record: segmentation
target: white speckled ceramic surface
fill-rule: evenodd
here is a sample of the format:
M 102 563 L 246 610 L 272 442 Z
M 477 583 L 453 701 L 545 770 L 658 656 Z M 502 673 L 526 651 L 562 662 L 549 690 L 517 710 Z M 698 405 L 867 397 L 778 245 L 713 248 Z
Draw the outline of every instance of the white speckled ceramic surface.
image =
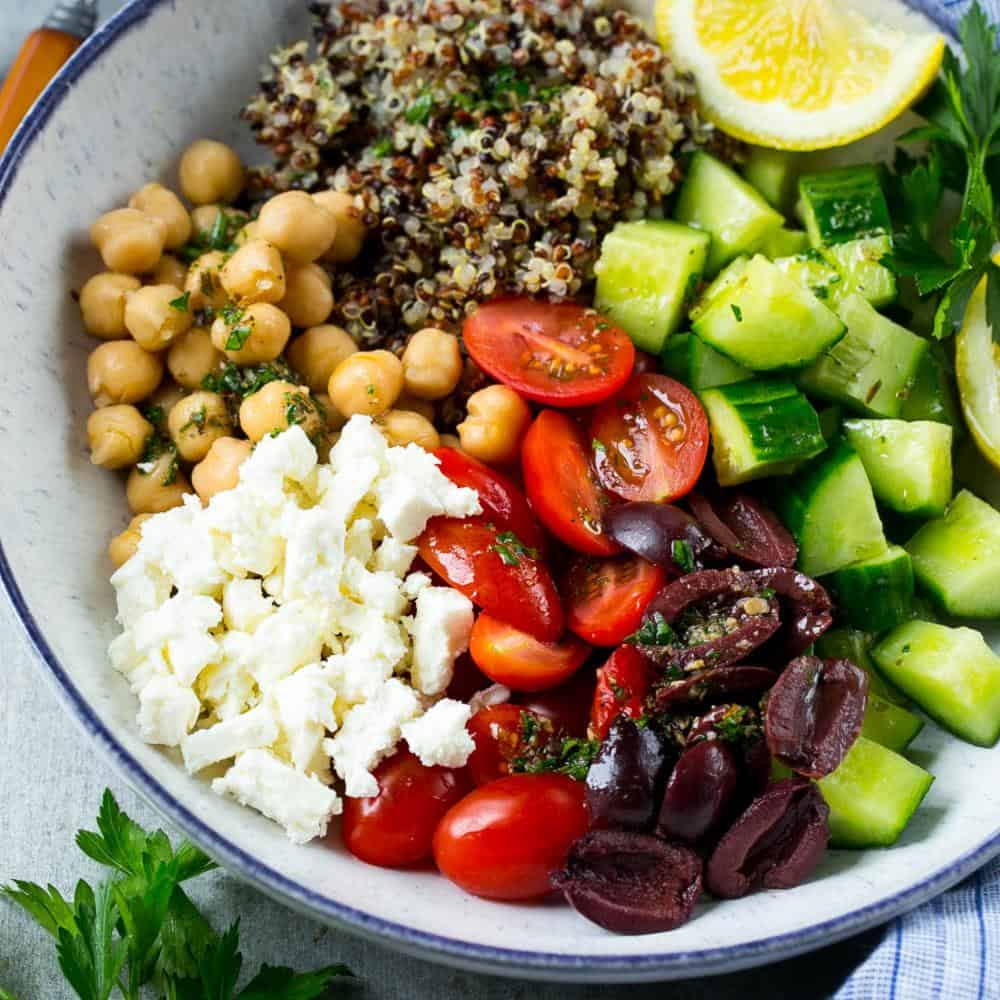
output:
M 5 318 L 3 363 L 0 372 L 0 536 L 4 560 L 0 567 L 15 604 L 69 710 L 107 750 L 109 757 L 159 808 L 226 866 L 302 910 L 424 956 L 485 970 L 602 981 L 677 977 L 735 968 L 806 950 L 889 918 L 955 882 L 1000 850 L 1000 752 L 969 747 L 928 725 L 912 756 L 938 776 L 932 791 L 897 847 L 885 852 L 831 853 L 810 883 L 793 891 L 761 894 L 723 905 L 702 904 L 691 923 L 668 935 L 615 938 L 558 905 L 500 905 L 468 897 L 431 872 L 401 873 L 371 868 L 352 859 L 334 842 L 296 849 L 273 824 L 212 794 L 207 785 L 188 777 L 174 756 L 145 745 L 136 737 L 134 696 L 107 664 L 105 650 L 113 631 L 113 606 L 104 545 L 127 520 L 121 485 L 89 464 L 83 429 L 90 405 L 83 368 L 92 343 L 83 333 L 69 292 L 99 267 L 85 232 L 97 214 L 124 203 L 130 192 L 151 178 L 168 180 L 179 149 L 202 134 L 247 144 L 236 114 L 273 42 L 300 37 L 302 0 L 256 0 L 252 3 L 138 0 L 80 51 L 29 119 L 0 171 L 0 312 Z

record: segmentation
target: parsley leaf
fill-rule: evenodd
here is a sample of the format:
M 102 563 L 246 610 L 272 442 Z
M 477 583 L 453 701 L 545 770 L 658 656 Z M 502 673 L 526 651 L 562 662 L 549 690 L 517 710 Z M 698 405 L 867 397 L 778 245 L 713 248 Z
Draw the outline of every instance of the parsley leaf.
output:
M 429 88 L 424 87 L 404 114 L 406 121 L 412 124 L 428 125 L 434 105 L 434 97 Z
M 639 629 L 624 641 L 628 643 L 642 645 L 671 645 L 677 641 L 676 633 L 666 621 L 661 612 L 655 612 L 648 619 L 644 621 Z
M 190 291 L 185 291 L 182 295 L 171 300 L 168 303 L 169 307 L 178 311 L 185 312 L 189 310 Z
M 388 137 L 381 137 L 372 145 L 372 152 L 377 157 L 382 158 L 390 154 L 393 150 L 393 141 Z
M 671 560 L 685 573 L 690 573 L 694 571 L 695 567 L 694 558 L 690 543 L 684 539 L 674 539 L 671 544 Z
M 290 968 L 269 966 L 265 964 L 254 978 L 239 994 L 239 1000 L 313 1000 L 323 995 L 334 979 L 352 977 L 350 970 L 344 965 L 335 965 L 326 967 L 307 973 L 297 973 Z
M 514 566 L 519 565 L 521 557 L 538 558 L 539 554 L 537 549 L 526 546 L 513 531 L 506 531 L 496 534 L 497 541 L 489 548 L 497 553 L 504 565 Z

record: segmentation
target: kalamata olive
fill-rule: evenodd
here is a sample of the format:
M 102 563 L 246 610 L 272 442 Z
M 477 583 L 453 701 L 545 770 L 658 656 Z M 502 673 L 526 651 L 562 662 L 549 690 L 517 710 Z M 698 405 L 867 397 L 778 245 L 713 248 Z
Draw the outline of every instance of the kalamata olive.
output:
M 777 567 L 752 570 L 747 574 L 753 581 L 754 586 L 774 592 L 779 600 L 783 625 L 774 642 L 778 644 L 782 659 L 796 657 L 820 637 L 832 624 L 832 603 L 826 590 L 815 580 L 793 569 Z
M 624 548 L 657 565 L 671 568 L 676 572 L 689 572 L 693 569 L 700 569 L 704 560 L 715 561 L 725 554 L 688 513 L 673 505 L 639 501 L 622 503 L 608 510 L 603 519 L 604 528 L 610 537 Z
M 738 745 L 745 745 L 759 740 L 763 731 L 760 714 L 755 707 L 735 703 L 724 703 L 715 706 L 694 720 L 689 729 L 686 744 L 691 746 L 700 741 L 718 739 Z M 776 678 L 776 674 L 772 674 L 771 683 Z
M 667 681 L 658 686 L 655 693 L 655 706 L 658 711 L 676 709 L 682 706 L 732 700 L 741 696 L 755 695 L 771 687 L 778 677 L 776 672 L 764 667 L 744 665 L 713 668 L 693 673 L 678 680 Z
M 699 742 L 684 751 L 678 759 L 667 781 L 657 821 L 657 833 L 666 838 L 692 843 L 701 841 L 726 818 L 739 781 L 739 768 L 736 754 L 730 746 L 717 740 Z
M 771 785 L 753 801 L 723 836 L 709 858 L 706 869 L 706 884 L 710 892 L 721 898 L 737 898 L 760 886 L 771 889 L 792 888 L 809 876 L 821 859 L 829 839 L 828 820 L 829 810 L 818 788 L 805 778 L 795 777 Z
M 656 809 L 659 780 L 666 758 L 665 749 L 661 739 L 652 728 L 637 725 L 635 721 L 622 717 L 612 725 L 587 773 L 586 782 L 586 801 L 594 825 L 640 830 L 650 827 Z
M 767 567 L 793 566 L 797 556 L 797 546 L 793 538 L 772 511 L 749 494 L 735 494 L 715 503 L 698 494 L 692 494 L 687 498 L 691 510 L 711 537 L 730 552 L 739 561 Z
M 847 660 L 823 660 L 810 656 L 802 656 L 789 663 L 771 689 L 767 705 L 765 727 L 768 746 L 773 755 L 796 772 L 811 778 L 821 778 L 837 768 L 860 733 L 867 701 L 868 675 Z
M 761 794 L 766 788 L 770 780 L 771 762 L 771 756 L 765 739 L 761 737 L 744 745 L 742 749 L 741 786 L 741 796 L 747 802 Z
M 596 829 L 577 840 L 571 848 L 565 870 L 553 876 L 553 885 L 564 893 L 567 900 L 581 915 L 608 930 L 623 934 L 657 933 L 673 929 L 689 920 L 701 891 L 703 861 L 694 851 L 682 845 L 669 843 L 649 834 Z

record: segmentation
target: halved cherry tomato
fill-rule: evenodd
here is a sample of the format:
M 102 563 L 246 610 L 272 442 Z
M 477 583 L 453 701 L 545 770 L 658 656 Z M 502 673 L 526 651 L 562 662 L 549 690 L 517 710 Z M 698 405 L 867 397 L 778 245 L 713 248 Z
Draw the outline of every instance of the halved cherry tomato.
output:
M 342 829 L 345 844 L 354 855 L 367 863 L 383 867 L 399 867 L 415 864 L 431 856 L 434 833 L 441 819 L 470 789 L 469 775 L 465 771 L 425 766 L 409 751 L 401 750 L 380 764 L 373 774 L 380 788 L 375 796 L 368 798 L 345 798 Z
M 493 682 L 479 669 L 467 651 L 459 655 L 455 660 L 452 678 L 445 693 L 446 697 L 457 701 L 468 702 L 474 694 L 490 687 Z
M 565 407 L 589 406 L 608 398 L 619 390 L 631 373 L 636 353 L 628 335 L 592 310 L 570 303 L 555 304 L 526 298 L 503 298 L 479 306 L 464 323 L 463 338 L 468 352 L 479 367 L 523 396 L 541 403 Z
M 432 570 L 490 614 L 528 633 L 543 642 L 556 642 L 564 632 L 564 616 L 556 587 L 546 566 L 513 535 L 476 519 L 437 517 L 431 520 L 417 542 L 420 555 Z
M 563 866 L 572 843 L 586 832 L 589 826 L 583 783 L 559 774 L 518 774 L 478 787 L 449 810 L 434 834 L 434 856 L 440 872 L 469 893 L 492 899 L 519 900 L 543 897 L 550 891 L 549 876 Z
M 594 668 L 585 666 L 567 681 L 558 686 L 544 691 L 519 693 L 513 698 L 521 708 L 550 721 L 556 730 L 570 737 L 586 737 L 596 682 L 596 674 Z
M 537 715 L 522 706 L 508 702 L 482 709 L 473 715 L 468 724 L 468 731 L 476 746 L 467 763 L 467 769 L 474 783 L 480 785 L 511 775 L 510 762 L 524 752 L 524 716 L 537 719 Z
M 439 459 L 441 472 L 457 485 L 477 490 L 483 511 L 483 520 L 494 524 L 501 530 L 512 530 L 526 546 L 544 551 L 546 546 L 546 538 L 522 490 L 512 479 L 456 449 L 441 447 L 433 453 Z
M 633 554 L 609 559 L 578 557 L 571 562 L 563 576 L 561 591 L 564 597 L 567 628 L 594 645 L 617 646 L 638 629 L 647 606 L 668 580 L 664 570 Z
M 617 649 L 597 672 L 597 681 L 591 715 L 591 729 L 593 737 L 603 739 L 607 734 L 613 722 L 621 715 L 636 719 L 641 717 L 643 710 L 643 702 L 652 685 L 653 676 L 647 662 L 633 646 L 623 645 Z
M 611 501 L 599 482 L 590 462 L 590 449 L 583 430 L 565 414 L 550 409 L 541 411 L 523 440 L 521 456 L 525 488 L 534 511 L 548 530 L 566 544 L 577 551 L 595 555 L 611 555 L 621 550 L 604 532 L 602 521 L 604 511 Z
M 482 671 L 495 682 L 518 691 L 537 691 L 552 687 L 568 679 L 587 659 L 591 648 L 574 636 L 565 636 L 557 643 L 544 643 L 484 612 L 478 616 L 472 630 L 469 649 L 473 659 Z
M 644 374 L 633 377 L 618 396 L 599 407 L 592 417 L 591 434 L 596 443 L 595 464 L 598 477 L 606 488 L 626 500 L 662 502 L 672 500 L 689 492 L 697 480 L 705 463 L 709 441 L 708 423 L 703 408 L 693 393 L 681 384 L 663 375 Z

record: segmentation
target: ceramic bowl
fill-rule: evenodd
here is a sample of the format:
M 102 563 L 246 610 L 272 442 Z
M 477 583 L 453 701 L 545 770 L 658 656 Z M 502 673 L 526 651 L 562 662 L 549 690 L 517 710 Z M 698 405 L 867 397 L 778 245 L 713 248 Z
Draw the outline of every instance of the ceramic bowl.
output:
M 250 149 L 236 111 L 255 86 L 260 67 L 274 44 L 304 36 L 303 0 L 262 0 L 238 5 L 200 0 L 135 0 L 82 47 L 31 113 L 0 166 L 0 304 L 5 321 L 3 362 L 0 368 L 0 541 L 0 575 L 49 676 L 71 715 L 89 732 L 109 761 L 171 821 L 233 873 L 309 915 L 419 956 L 483 971 L 565 980 L 615 981 L 677 978 L 728 971 L 816 948 L 892 917 L 947 888 L 1000 851 L 1000 752 L 970 747 L 928 725 L 912 755 L 938 779 L 897 847 L 886 851 L 831 853 L 809 883 L 791 891 L 762 893 L 734 902 L 701 904 L 691 922 L 670 934 L 632 938 L 609 935 L 560 904 L 508 905 L 475 899 L 429 871 L 401 872 L 369 867 L 355 860 L 335 841 L 294 848 L 276 825 L 213 794 L 207 784 L 187 776 L 175 755 L 143 744 L 135 728 L 136 699 L 107 663 L 106 648 L 116 629 L 105 544 L 128 520 L 120 482 L 88 462 L 84 428 L 90 406 L 83 367 L 93 344 L 84 334 L 70 292 L 99 268 L 86 236 L 91 221 L 149 179 L 171 180 L 177 154 L 193 139 L 208 134 Z

